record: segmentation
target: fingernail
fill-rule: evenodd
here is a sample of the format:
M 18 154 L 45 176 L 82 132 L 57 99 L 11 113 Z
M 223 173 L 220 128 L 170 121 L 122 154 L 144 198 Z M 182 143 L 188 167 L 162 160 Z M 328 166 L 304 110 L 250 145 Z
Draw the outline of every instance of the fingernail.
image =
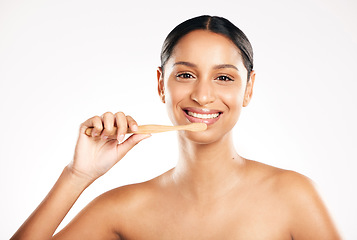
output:
M 133 125 L 132 128 L 132 129 L 134 132 L 138 130 L 138 126 L 137 125 Z
M 125 136 L 126 135 L 121 134 L 120 136 L 119 134 L 118 141 L 120 143 L 124 140 Z

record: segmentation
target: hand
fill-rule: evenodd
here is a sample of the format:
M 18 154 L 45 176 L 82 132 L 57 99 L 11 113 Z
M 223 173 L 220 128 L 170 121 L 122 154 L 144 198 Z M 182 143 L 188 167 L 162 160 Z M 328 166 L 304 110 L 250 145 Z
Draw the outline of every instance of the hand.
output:
M 73 160 L 68 166 L 74 174 L 87 179 L 89 181 L 93 181 L 105 173 L 127 154 L 126 153 L 142 140 L 151 136 L 148 134 L 133 134 L 123 142 L 128 127 L 134 132 L 137 130 L 138 126 L 136 122 L 132 117 L 128 116 L 121 112 L 114 114 L 110 112 L 107 112 L 100 117 L 98 116 L 93 117 L 81 124 L 80 131 Z M 117 140 L 109 139 L 107 137 L 114 134 L 114 133 L 113 127 L 117 127 Z M 94 127 L 90 136 L 85 135 L 85 131 L 89 127 Z

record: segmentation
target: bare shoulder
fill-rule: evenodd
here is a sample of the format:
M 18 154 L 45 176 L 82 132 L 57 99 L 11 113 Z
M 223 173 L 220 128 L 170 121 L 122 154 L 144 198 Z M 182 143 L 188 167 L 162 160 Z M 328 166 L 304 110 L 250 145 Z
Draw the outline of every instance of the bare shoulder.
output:
M 249 159 L 247 165 L 250 170 L 252 178 L 255 179 L 256 183 L 265 188 L 269 190 L 272 196 L 274 195 L 281 203 L 290 205 L 290 209 L 297 209 L 298 206 L 309 206 L 314 203 L 314 204 L 322 202 L 316 189 L 315 185 L 311 179 L 297 172 L 283 169 L 275 167 L 262 163 L 250 160 Z
M 54 239 L 117 239 L 121 231 L 126 228 L 126 223 L 129 218 L 137 218 L 140 214 L 142 209 L 151 201 L 153 193 L 155 191 L 155 180 L 151 181 L 123 186 L 106 192 L 97 197 L 88 204 L 65 228 L 56 235 Z M 88 231 L 89 228 L 92 231 Z
M 151 201 L 155 195 L 155 193 L 159 191 L 158 186 L 159 186 L 158 181 L 155 177 L 154 179 L 140 183 L 137 183 L 123 186 L 116 188 L 104 193 L 94 200 L 97 204 L 101 204 L 105 205 L 112 210 L 116 210 L 121 212 L 122 214 L 126 211 L 128 211 L 131 209 L 136 209 Z
M 99 196 L 95 201 L 97 201 L 101 204 L 106 205 L 107 208 L 110 208 L 115 217 L 121 216 L 127 218 L 130 216 L 134 216 L 138 213 L 145 211 L 145 209 L 150 208 L 157 202 L 157 199 L 163 196 L 162 181 L 162 175 L 159 176 L 150 180 L 144 182 L 126 185 L 113 189 Z
M 125 201 L 128 198 L 134 198 L 138 196 L 138 194 L 142 195 L 143 194 L 151 189 L 153 185 L 151 182 L 152 180 L 148 181 L 147 181 L 139 183 L 135 183 L 118 187 L 114 189 L 108 191 L 104 193 L 100 196 L 102 198 L 115 199 L 116 203 L 119 200 Z
M 145 182 L 118 187 L 103 194 L 97 199 L 101 202 L 100 205 L 104 206 L 110 214 L 110 217 L 113 231 L 124 239 L 134 231 L 138 232 L 141 228 L 139 227 L 142 219 L 152 219 L 153 209 L 160 209 L 158 201 L 163 195 L 159 178 L 155 178 Z
M 325 205 L 318 192 L 315 185 L 311 179 L 297 172 L 278 168 L 261 163 L 249 160 L 248 164 L 257 177 L 256 177 L 262 185 L 268 186 L 269 191 L 280 204 L 285 205 L 289 215 L 289 220 L 290 232 L 294 239 L 341 239 L 337 231 Z
M 251 174 L 250 174 L 253 178 L 262 183 L 268 184 L 275 188 L 285 195 L 295 194 L 304 195 L 310 195 L 316 193 L 316 191 L 313 182 L 307 177 L 301 174 L 294 171 L 279 168 L 259 162 L 251 160 L 247 160 L 247 165 Z

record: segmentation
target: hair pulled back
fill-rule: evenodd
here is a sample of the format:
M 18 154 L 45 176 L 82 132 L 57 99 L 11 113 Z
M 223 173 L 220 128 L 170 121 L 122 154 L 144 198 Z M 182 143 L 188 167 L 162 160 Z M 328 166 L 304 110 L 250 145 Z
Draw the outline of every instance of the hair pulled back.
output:
M 183 22 L 177 26 L 169 33 L 164 42 L 162 47 L 161 54 L 161 67 L 163 72 L 166 63 L 171 56 L 174 48 L 180 39 L 187 34 L 195 30 L 205 30 L 210 31 L 214 33 L 221 34 L 230 39 L 238 48 L 240 50 L 244 65 L 247 70 L 248 74 L 248 79 L 249 81 L 250 74 L 253 69 L 253 50 L 251 45 L 246 35 L 237 27 L 228 20 L 222 17 L 205 15 L 195 17 L 187 20 Z

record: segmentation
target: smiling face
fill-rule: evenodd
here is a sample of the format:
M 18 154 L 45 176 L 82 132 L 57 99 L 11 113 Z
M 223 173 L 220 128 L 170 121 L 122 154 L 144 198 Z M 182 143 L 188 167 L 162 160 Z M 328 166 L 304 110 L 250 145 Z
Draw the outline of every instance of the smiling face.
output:
M 176 45 L 172 54 L 164 67 L 164 75 L 159 68 L 158 73 L 159 93 L 162 99 L 166 104 L 169 116 L 174 125 L 181 125 L 193 122 L 202 122 L 207 123 L 208 127 L 207 131 L 194 133 L 190 132 L 180 132 L 192 140 L 198 142 L 207 143 L 216 141 L 220 139 L 232 130 L 238 119 L 243 106 L 247 106 L 251 97 L 255 74 L 252 71 L 250 81 L 247 83 L 247 71 L 244 65 L 239 49 L 225 36 L 204 30 L 195 30 L 182 37 Z

